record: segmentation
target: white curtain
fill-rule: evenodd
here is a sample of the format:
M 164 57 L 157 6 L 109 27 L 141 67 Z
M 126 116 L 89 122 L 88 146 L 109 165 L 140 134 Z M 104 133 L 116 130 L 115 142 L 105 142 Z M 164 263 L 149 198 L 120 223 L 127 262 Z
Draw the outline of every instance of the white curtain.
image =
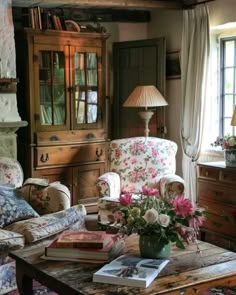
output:
M 206 5 L 199 5 L 192 9 L 183 11 L 183 28 L 182 35 L 181 58 L 181 67 L 182 77 L 181 84 L 182 90 L 180 112 L 180 131 L 181 143 L 183 154 L 182 167 L 183 173 L 183 177 L 185 181 L 185 195 L 190 199 L 192 203 L 196 203 L 197 183 L 197 179 L 196 162 L 199 156 L 202 138 L 202 134 L 204 117 L 204 104 L 206 97 L 206 84 L 209 55 L 209 23 L 208 10 Z

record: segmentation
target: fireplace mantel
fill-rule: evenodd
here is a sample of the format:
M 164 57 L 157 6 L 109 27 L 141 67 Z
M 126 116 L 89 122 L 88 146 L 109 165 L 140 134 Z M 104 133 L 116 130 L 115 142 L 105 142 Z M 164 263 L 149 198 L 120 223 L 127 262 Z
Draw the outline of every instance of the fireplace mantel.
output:
M 14 122 L 0 122 L 0 132 L 9 133 L 16 132 L 20 127 L 24 127 L 28 125 L 28 122 L 26 121 L 18 121 Z
M 17 134 L 15 133 L 20 127 L 24 127 L 28 125 L 28 121 L 16 121 L 14 122 L 0 122 L 0 156 L 4 157 L 8 157 L 12 158 L 17 159 L 17 147 L 16 140 Z

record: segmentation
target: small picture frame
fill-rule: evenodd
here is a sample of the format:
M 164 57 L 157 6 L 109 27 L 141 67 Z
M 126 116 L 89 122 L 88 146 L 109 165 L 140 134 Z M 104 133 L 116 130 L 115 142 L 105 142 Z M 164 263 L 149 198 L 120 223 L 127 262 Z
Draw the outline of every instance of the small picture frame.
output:
M 176 50 L 177 51 L 173 51 L 167 52 L 166 57 L 166 78 L 169 79 L 180 79 L 181 77 L 180 59 L 180 51 Z

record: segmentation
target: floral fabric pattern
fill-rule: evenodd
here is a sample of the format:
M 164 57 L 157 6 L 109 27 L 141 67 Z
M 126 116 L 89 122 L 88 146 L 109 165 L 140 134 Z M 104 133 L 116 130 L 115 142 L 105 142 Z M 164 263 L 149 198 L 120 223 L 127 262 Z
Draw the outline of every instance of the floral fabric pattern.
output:
M 1 264 L 0 279 L 0 293 L 1 295 L 11 291 L 15 289 L 16 287 L 15 268 L 15 263 L 13 260 L 12 262 L 2 265 Z
M 120 181 L 120 177 L 117 173 L 113 172 L 108 172 L 99 177 L 99 178 L 97 182 L 97 186 L 100 194 L 100 196 L 111 196 L 118 199 L 120 195 L 121 190 Z
M 169 175 L 165 175 L 160 179 L 159 186 L 160 194 L 167 199 L 169 198 L 173 199 L 176 196 L 184 193 L 184 180 L 179 176 L 174 174 L 167 174 Z
M 0 229 L 0 253 L 5 253 L 14 250 L 19 249 L 24 247 L 24 237 L 20 234 L 4 230 Z
M 68 189 L 58 182 L 49 184 L 47 180 L 36 178 L 31 178 L 27 179 L 22 188 L 23 178 L 23 172 L 19 163 L 13 159 L 4 157 L 0 157 L 0 183 L 4 188 L 5 195 L 0 200 L 0 228 L 4 225 L 4 229 L 0 229 L 0 291 L 0 295 L 5 294 L 17 289 L 15 275 L 15 263 L 8 255 L 9 251 L 15 250 L 23 252 L 29 255 L 35 254 L 36 248 L 39 249 L 41 255 L 49 239 L 54 239 L 55 235 L 68 228 L 85 230 L 85 218 L 86 212 L 85 207 L 80 205 L 70 208 L 70 193 Z M 32 205 L 36 211 L 34 211 L 36 218 L 32 218 L 32 216 L 27 215 L 27 211 L 23 205 L 27 206 L 33 210 L 30 205 Z M 18 198 L 19 193 L 23 197 L 17 205 L 12 201 Z M 41 290 L 37 289 L 34 294 L 42 294 Z M 41 217 L 37 214 L 37 209 L 40 214 L 48 214 Z M 24 213 L 22 216 L 19 216 L 19 210 Z M 3 209 L 6 213 L 2 216 Z M 61 211 L 56 213 L 51 212 Z
M 4 185 L 5 184 L 10 184 L 14 186 L 15 187 L 19 187 L 22 185 L 23 181 L 23 171 L 18 161 L 15 160 L 10 158 L 4 157 L 0 157 L 0 184 Z
M 137 195 L 141 193 L 143 186 L 147 186 L 157 188 L 160 190 L 161 195 L 173 197 L 184 192 L 184 183 L 183 179 L 175 174 L 176 168 L 176 159 L 177 145 L 173 141 L 152 137 L 134 137 L 132 138 L 119 139 L 111 141 L 109 149 L 109 153 L 110 171 L 100 176 L 97 181 L 97 186 L 101 197 L 99 201 L 99 213 L 101 220 L 107 221 L 111 220 L 112 216 L 111 210 L 112 206 L 112 200 L 108 201 L 105 197 L 110 197 L 117 201 L 121 195 L 127 192 Z
M 26 243 L 32 243 L 56 234 L 66 229 L 79 220 L 81 220 L 81 223 L 84 223 L 84 219 L 86 214 L 86 209 L 81 205 L 77 205 L 65 210 L 54 213 L 49 214 L 39 217 L 17 222 L 6 227 L 6 230 L 15 232 L 24 235 Z
M 47 214 L 63 210 L 64 209 L 69 209 L 71 200 L 71 195 L 69 189 L 64 185 L 59 182 L 54 182 L 49 184 L 41 182 L 41 179 L 33 178 L 27 180 L 19 190 L 23 196 L 26 201 L 41 215 Z
M 120 194 L 125 192 L 140 193 L 142 189 L 142 187 L 151 183 L 155 183 L 162 176 L 166 174 L 174 174 L 176 169 L 176 162 L 175 158 L 177 150 L 177 145 L 171 141 L 163 139 L 151 137 L 135 137 L 131 138 L 121 139 L 111 141 L 109 151 L 110 167 L 110 171 L 117 173 L 120 177 L 121 185 L 121 189 Z M 98 183 L 101 192 L 102 184 Z M 98 178 L 103 180 L 103 178 Z
M 0 228 L 2 228 L 14 222 L 19 220 L 26 219 L 34 217 L 39 217 L 38 213 L 26 202 L 14 188 L 7 186 L 0 185 Z

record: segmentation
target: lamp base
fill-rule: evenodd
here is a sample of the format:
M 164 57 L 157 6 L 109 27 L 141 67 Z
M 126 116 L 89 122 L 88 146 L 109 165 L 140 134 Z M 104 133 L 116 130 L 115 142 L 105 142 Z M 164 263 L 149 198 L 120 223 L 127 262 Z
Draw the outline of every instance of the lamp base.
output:
M 151 119 L 154 113 L 155 112 L 149 111 L 143 111 L 138 113 L 141 119 L 144 121 L 145 125 L 144 133 L 145 137 L 148 137 L 149 135 L 149 131 L 150 131 L 148 127 L 150 119 Z

